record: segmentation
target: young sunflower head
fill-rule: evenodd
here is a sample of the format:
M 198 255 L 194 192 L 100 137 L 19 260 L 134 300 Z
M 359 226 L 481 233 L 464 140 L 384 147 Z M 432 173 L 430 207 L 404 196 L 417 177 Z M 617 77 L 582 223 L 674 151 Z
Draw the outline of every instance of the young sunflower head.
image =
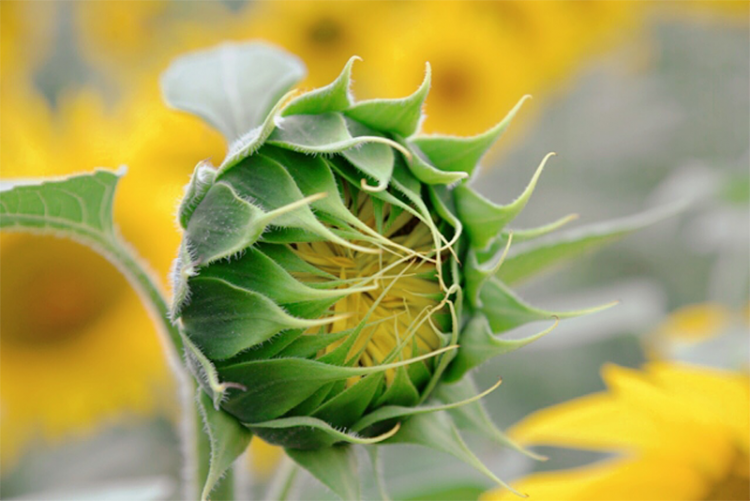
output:
M 335 443 L 338 437 L 325 431 L 303 432 L 298 428 L 265 428 L 252 425 L 282 418 L 308 416 L 321 420 L 334 429 L 352 429 L 368 412 L 387 405 L 416 406 L 432 390 L 455 353 L 459 326 L 455 303 L 460 300 L 461 280 L 458 268 L 461 230 L 444 205 L 445 185 L 467 177 L 467 172 L 439 172 L 407 137 L 416 131 L 429 84 L 429 68 L 425 82 L 415 95 L 401 100 L 351 103 L 348 88 L 352 59 L 339 78 L 326 88 L 295 97 L 282 96 L 260 126 L 235 145 L 227 161 L 217 169 L 205 163 L 198 165 L 180 208 L 179 219 L 185 231 L 181 255 L 175 270 L 176 293 L 173 314 L 180 319 L 194 366 L 221 407 L 270 441 L 287 447 L 314 448 Z M 395 419 L 383 419 L 357 431 L 364 437 L 395 428 Z M 210 380 L 232 382 L 216 390 Z M 275 51 L 263 46 L 263 54 Z
M 483 154 L 505 130 L 521 102 L 499 124 L 483 134 L 467 138 L 419 134 L 423 105 L 430 86 L 430 67 L 417 91 L 407 98 L 354 101 L 349 92 L 352 58 L 334 83 L 306 93 L 288 92 L 305 74 L 298 59 L 270 46 L 257 43 L 225 46 L 179 58 L 161 81 L 169 104 L 202 116 L 232 141 L 226 158 L 218 168 L 202 161 L 196 168 L 178 212 L 184 236 L 173 274 L 173 319 L 181 326 L 188 364 L 214 406 L 259 436 L 287 448 L 289 454 L 323 480 L 303 450 L 322 451 L 339 442 L 370 444 L 386 440 L 416 443 L 452 453 L 502 483 L 471 454 L 454 427 L 475 429 L 506 445 L 510 444 L 475 401 L 479 396 L 465 373 L 493 356 L 521 347 L 544 333 L 515 341 L 494 336 L 527 322 L 573 316 L 586 312 L 553 313 L 526 305 L 505 286 L 569 256 L 635 228 L 637 224 L 568 239 L 560 246 L 521 247 L 510 274 L 501 269 L 513 237 L 506 227 L 526 205 L 544 164 L 540 166 L 526 190 L 512 203 L 498 206 L 482 197 L 467 184 Z M 518 241 L 531 240 L 552 231 L 573 218 L 567 217 L 544 227 L 516 232 Z

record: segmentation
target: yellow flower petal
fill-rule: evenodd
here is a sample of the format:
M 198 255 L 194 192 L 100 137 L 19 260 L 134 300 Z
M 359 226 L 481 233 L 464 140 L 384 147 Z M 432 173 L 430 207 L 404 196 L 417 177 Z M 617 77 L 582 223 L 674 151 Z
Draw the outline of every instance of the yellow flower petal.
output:
M 519 482 L 514 483 L 514 487 L 521 492 L 528 494 L 528 501 L 572 500 L 579 501 L 639 501 L 686 500 L 701 499 L 701 495 L 706 492 L 708 484 L 692 470 L 682 465 L 666 464 L 659 460 L 648 460 L 618 459 L 602 462 L 582 468 L 533 474 Z M 518 500 L 516 496 L 504 489 L 498 489 L 484 494 L 480 499 L 484 501 L 503 501 Z

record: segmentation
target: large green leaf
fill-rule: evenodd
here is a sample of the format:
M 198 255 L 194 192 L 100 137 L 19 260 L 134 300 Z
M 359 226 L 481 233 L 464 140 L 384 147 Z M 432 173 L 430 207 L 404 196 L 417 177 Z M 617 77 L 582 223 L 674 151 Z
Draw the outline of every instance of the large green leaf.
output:
M 20 183 L 4 182 L 8 187 L 0 192 L 0 229 L 8 231 L 22 231 L 51 234 L 76 240 L 92 248 L 112 261 L 141 295 L 147 306 L 153 309 L 157 319 L 176 350 L 169 355 L 175 355 L 182 350 L 182 341 L 178 331 L 168 320 L 168 308 L 158 283 L 140 262 L 132 249 L 121 240 L 112 217 L 112 210 L 116 186 L 125 170 L 111 171 L 98 168 L 94 173 L 77 175 L 69 177 Z
M 63 179 L 52 179 L 32 184 L 14 184 L 8 189 L 0 192 L 0 227 L 4 230 L 17 230 L 59 234 L 82 242 L 90 246 L 110 248 L 119 246 L 112 217 L 112 210 L 114 195 L 118 180 L 124 173 L 124 169 L 116 172 L 99 169 L 92 174 L 78 175 Z
M 614 242 L 635 231 L 651 225 L 679 213 L 685 206 L 680 203 L 651 210 L 637 215 L 622 219 L 588 226 L 525 243 L 512 249 L 504 264 L 496 275 L 505 283 L 510 284 L 521 282 L 570 259 L 575 258 L 604 245 Z
M 274 106 L 286 92 L 304 78 L 306 71 L 303 63 L 299 58 L 266 43 L 252 42 L 243 44 L 225 44 L 203 51 L 191 53 L 177 58 L 163 74 L 161 80 L 163 96 L 168 104 L 178 109 L 198 115 L 221 132 L 230 142 L 262 124 Z
M 203 483 L 201 500 L 208 500 L 211 492 L 217 485 L 225 473 L 239 456 L 245 452 L 253 436 L 252 432 L 243 426 L 235 419 L 223 411 L 215 409 L 211 398 L 199 389 L 197 398 L 198 406 L 210 444 L 210 463 L 206 478 L 199 480 Z

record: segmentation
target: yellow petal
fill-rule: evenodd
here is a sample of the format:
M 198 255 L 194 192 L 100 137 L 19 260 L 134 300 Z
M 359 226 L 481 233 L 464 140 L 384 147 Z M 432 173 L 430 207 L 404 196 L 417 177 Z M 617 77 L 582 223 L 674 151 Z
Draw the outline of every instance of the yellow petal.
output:
M 509 431 L 519 442 L 608 451 L 628 451 L 662 457 L 666 462 L 690 465 L 712 478 L 721 474 L 733 457 L 737 434 L 710 421 L 714 411 L 709 411 L 692 401 L 687 383 L 682 393 L 662 384 L 649 373 L 611 366 L 603 368 L 603 376 L 611 391 L 587 396 L 537 412 Z M 713 391 L 722 391 L 720 386 Z M 742 421 L 734 427 L 741 427 Z
M 657 459 L 617 459 L 598 463 L 582 468 L 534 474 L 513 485 L 521 492 L 529 495 L 528 500 L 560 500 L 591 501 L 628 500 L 632 501 L 661 500 L 690 500 L 699 499 L 709 489 L 706 482 L 695 470 L 679 465 L 666 463 Z M 519 499 L 505 489 L 497 489 L 486 493 L 479 498 L 483 501 L 494 501 Z

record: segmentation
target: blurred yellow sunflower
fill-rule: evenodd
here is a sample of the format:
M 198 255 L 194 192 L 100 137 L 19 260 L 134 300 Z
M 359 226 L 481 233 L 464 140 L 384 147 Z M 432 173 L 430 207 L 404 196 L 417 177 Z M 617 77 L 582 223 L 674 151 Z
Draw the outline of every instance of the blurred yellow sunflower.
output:
M 555 86 L 573 76 L 586 59 L 611 47 L 612 43 L 635 26 L 642 10 L 638 2 L 624 2 L 504 1 L 500 2 L 466 1 L 446 1 L 442 2 L 408 2 L 397 19 L 389 43 L 382 44 L 375 56 L 376 77 L 382 93 L 389 96 L 408 95 L 423 78 L 419 72 L 426 61 L 431 63 L 433 72 L 432 87 L 427 103 L 427 119 L 424 125 L 425 131 L 471 134 L 483 131 L 495 124 L 505 109 L 512 107 L 522 95 L 529 93 L 543 97 Z
M 156 76 L 172 57 L 184 51 L 226 40 L 261 38 L 277 44 L 300 56 L 311 70 L 305 85 L 316 87 L 330 82 L 353 53 L 365 59 L 355 70 L 357 95 L 362 98 L 374 96 L 397 97 L 412 93 L 422 80 L 424 63 L 431 62 L 434 80 L 428 104 L 425 130 L 462 134 L 479 133 L 495 123 L 523 94 L 533 93 L 541 97 L 557 85 L 569 79 L 590 56 L 603 52 L 642 23 L 645 2 L 508 1 L 496 2 L 446 0 L 438 2 L 280 0 L 248 3 L 236 12 L 219 3 L 139 2 L 135 9 L 126 1 L 73 4 L 74 19 L 80 32 L 78 39 L 86 58 L 100 66 L 119 73 L 136 68 Z
M 750 500 L 750 378 L 746 372 L 729 372 L 686 365 L 653 362 L 640 371 L 607 365 L 603 370 L 603 377 L 609 389 L 605 392 L 590 395 L 539 411 L 524 420 L 509 432 L 519 442 L 619 453 L 615 458 L 577 469 L 532 474 L 516 483 L 515 487 L 535 500 Z M 506 492 L 492 491 L 482 496 L 484 500 L 512 499 Z
M 656 360 L 676 360 L 703 365 L 736 369 L 747 368 L 750 363 L 748 356 L 750 352 L 750 322 L 747 317 L 748 306 L 742 311 L 737 311 L 723 304 L 709 302 L 686 305 L 672 312 L 669 317 L 643 339 L 644 349 L 649 357 Z
M 173 410 L 172 384 L 155 328 L 133 291 L 112 265 L 83 246 L 61 239 L 7 233 L 0 240 L 2 335 L 0 339 L 0 459 L 11 462 L 29 440 L 54 440 L 93 429 L 93 425 L 112 422 L 127 414 L 145 415 Z M 129 171 L 122 181 L 115 200 L 115 217 L 123 234 L 152 267 L 165 290 L 167 273 L 180 239 L 173 220 L 174 205 L 195 163 L 204 158 L 220 159 L 225 146 L 219 136 L 192 118 L 168 110 L 161 105 L 155 88 L 107 108 L 95 94 L 84 92 L 62 96 L 54 113 L 44 99 L 23 87 L 3 86 L 0 113 L 0 159 L 3 181 L 90 171 L 93 167 L 127 165 Z

